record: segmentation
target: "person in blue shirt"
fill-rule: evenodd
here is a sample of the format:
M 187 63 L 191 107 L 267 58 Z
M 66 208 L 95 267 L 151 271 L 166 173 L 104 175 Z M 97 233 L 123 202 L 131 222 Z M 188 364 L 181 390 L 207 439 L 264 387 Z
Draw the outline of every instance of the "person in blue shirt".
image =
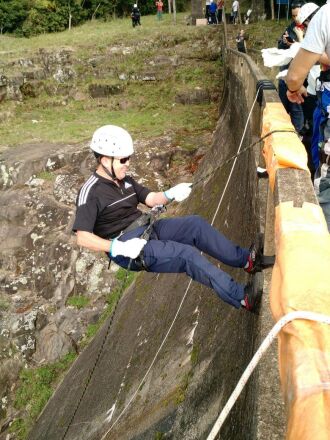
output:
M 215 1 L 211 0 L 211 2 L 209 8 L 209 13 L 210 15 L 209 20 L 209 24 L 217 24 L 216 11 L 217 13 L 217 5 Z

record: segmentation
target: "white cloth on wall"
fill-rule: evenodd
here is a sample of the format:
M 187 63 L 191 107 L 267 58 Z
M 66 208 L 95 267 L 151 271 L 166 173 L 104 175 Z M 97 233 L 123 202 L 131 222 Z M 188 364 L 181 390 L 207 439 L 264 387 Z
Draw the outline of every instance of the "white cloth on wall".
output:
M 275 66 L 279 67 L 290 63 L 291 61 L 296 55 L 300 47 L 300 43 L 296 42 L 291 45 L 289 49 L 279 49 L 274 47 L 270 48 L 263 49 L 261 50 L 265 68 L 266 67 L 275 67 Z

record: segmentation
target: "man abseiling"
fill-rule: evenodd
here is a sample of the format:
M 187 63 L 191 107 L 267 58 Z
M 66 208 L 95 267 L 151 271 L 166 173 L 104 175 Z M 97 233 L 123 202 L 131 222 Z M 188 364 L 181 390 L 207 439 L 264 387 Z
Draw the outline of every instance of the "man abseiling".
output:
M 151 272 L 164 273 L 185 273 L 193 279 L 213 289 L 222 300 L 237 308 L 244 307 L 251 312 L 256 308 L 261 293 L 252 281 L 245 286 L 236 282 L 225 272 L 213 264 L 201 254 L 201 251 L 230 266 L 243 268 L 251 274 L 256 270 L 261 254 L 254 244 L 249 250 L 234 244 L 201 217 L 196 215 L 173 218 L 158 219 L 152 225 L 151 233 L 147 240 L 140 237 L 149 225 L 141 223 L 142 213 L 137 207 L 140 202 L 151 208 L 160 205 L 165 205 L 172 201 L 181 202 L 189 196 L 191 191 L 191 183 L 181 183 L 163 192 L 154 192 L 140 184 L 127 174 L 134 149 L 131 135 L 123 128 L 113 125 L 106 125 L 96 130 L 91 141 L 91 146 L 97 161 L 97 168 L 81 188 L 78 194 L 76 216 L 73 228 L 77 235 L 77 244 L 94 251 L 105 251 L 108 257 L 120 266 L 135 271 L 143 269 Z

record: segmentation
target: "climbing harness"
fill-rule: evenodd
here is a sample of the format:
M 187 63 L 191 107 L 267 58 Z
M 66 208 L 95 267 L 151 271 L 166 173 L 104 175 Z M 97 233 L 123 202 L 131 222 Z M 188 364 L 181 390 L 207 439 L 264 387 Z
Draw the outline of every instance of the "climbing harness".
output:
M 258 364 L 262 357 L 282 328 L 290 322 L 297 319 L 314 321 L 330 325 L 330 316 L 307 311 L 295 311 L 287 314 L 283 317 L 275 324 L 262 343 L 245 370 L 238 383 L 220 414 L 209 435 L 206 440 L 214 440 L 218 434 L 231 409 L 240 395 L 250 376 Z
M 156 205 L 156 206 L 152 208 L 148 214 L 149 218 L 148 225 L 147 227 L 140 237 L 142 239 L 146 239 L 144 240 L 149 241 L 149 240 L 150 239 L 152 232 L 155 240 L 157 238 L 153 228 L 155 222 L 158 218 L 160 214 L 165 212 L 167 208 L 166 207 L 165 205 Z M 141 270 L 149 271 L 148 270 L 148 268 L 145 262 L 144 257 L 144 253 L 143 249 L 142 249 L 139 255 L 134 261 L 135 266 Z

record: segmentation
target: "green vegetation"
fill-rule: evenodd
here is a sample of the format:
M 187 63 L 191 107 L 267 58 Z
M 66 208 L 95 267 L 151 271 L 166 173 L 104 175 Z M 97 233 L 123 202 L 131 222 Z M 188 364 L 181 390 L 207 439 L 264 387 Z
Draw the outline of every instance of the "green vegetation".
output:
M 18 145 L 24 142 L 42 142 L 69 143 L 86 141 L 97 127 L 110 122 L 126 127 L 135 137 L 150 137 L 169 133 L 178 137 L 178 133 L 182 132 L 180 139 L 212 129 L 218 114 L 216 102 L 188 105 L 178 103 L 175 98 L 178 93 L 189 93 L 197 87 L 213 92 L 222 87 L 222 62 L 203 59 L 202 49 L 206 47 L 210 38 L 218 38 L 218 29 L 186 27 L 184 14 L 177 14 L 177 24 L 173 25 L 171 16 L 165 15 L 163 21 L 158 23 L 154 16 L 143 17 L 141 28 L 133 29 L 128 19 L 118 19 L 110 23 L 90 22 L 70 31 L 34 37 L 29 39 L 0 36 L 5 49 L 2 53 L 5 77 L 13 75 L 13 67 L 5 64 L 20 59 L 32 59 L 41 47 L 48 53 L 67 48 L 72 54 L 72 68 L 77 75 L 62 85 L 51 78 L 29 82 L 26 88 L 30 93 L 24 96 L 22 102 L 8 101 L 3 102 L 1 111 L 5 111 L 10 115 L 1 122 L 1 147 Z M 96 85 L 119 86 L 119 93 L 100 98 L 92 98 L 90 88 Z M 191 57 L 191 41 L 197 45 L 198 58 Z M 101 59 L 100 64 L 93 68 L 90 59 Z M 21 75 L 21 67 L 17 62 L 14 67 L 16 74 Z M 165 63 L 157 65 L 158 56 L 166 59 Z M 152 75 L 157 79 L 148 81 L 142 79 Z M 128 54 L 122 52 L 127 46 Z M 118 51 L 110 52 L 113 47 Z
M 51 181 L 55 180 L 55 174 L 53 172 L 44 170 L 37 174 L 37 178 L 43 179 L 44 180 Z
M 199 356 L 200 351 L 200 347 L 198 345 L 194 345 L 191 354 L 191 361 L 192 367 L 195 367 L 197 364 Z
M 285 20 L 275 21 L 268 20 L 264 22 L 260 22 L 252 23 L 245 29 L 249 36 L 248 46 L 256 49 L 260 49 L 270 47 L 277 47 L 278 40 L 284 31 L 287 26 L 288 26 L 289 22 Z M 268 30 L 265 33 L 265 27 Z
M 133 3 L 128 0 L 20 0 L 0 0 L 0 33 L 13 33 L 19 36 L 30 37 L 34 35 L 50 32 L 58 32 L 63 31 L 71 26 L 76 26 L 88 20 L 96 18 L 104 20 L 109 20 L 118 17 L 127 16 L 131 11 Z M 142 15 L 155 13 L 155 5 L 153 0 L 141 0 L 139 7 Z M 178 12 L 184 10 L 185 0 L 177 0 L 176 4 Z
M 69 297 L 66 303 L 67 305 L 72 306 L 79 309 L 86 307 L 89 303 L 90 301 L 90 299 L 84 296 L 72 296 L 70 297 Z
M 181 384 L 176 390 L 174 397 L 174 402 L 176 405 L 180 405 L 185 399 L 187 390 L 191 379 L 193 375 L 193 373 L 191 369 L 189 372 L 184 375 Z
M 56 363 L 34 369 L 23 369 L 20 375 L 20 384 L 16 391 L 14 406 L 19 410 L 24 410 L 27 417 L 16 419 L 10 427 L 10 432 L 15 433 L 17 440 L 24 440 L 36 419 L 52 394 L 56 386 L 62 377 L 63 374 L 73 362 L 76 356 L 74 353 L 69 353 L 61 360 Z
M 9 302 L 5 299 L 0 297 L 0 312 L 3 311 L 9 310 L 8 309 L 10 305 Z

